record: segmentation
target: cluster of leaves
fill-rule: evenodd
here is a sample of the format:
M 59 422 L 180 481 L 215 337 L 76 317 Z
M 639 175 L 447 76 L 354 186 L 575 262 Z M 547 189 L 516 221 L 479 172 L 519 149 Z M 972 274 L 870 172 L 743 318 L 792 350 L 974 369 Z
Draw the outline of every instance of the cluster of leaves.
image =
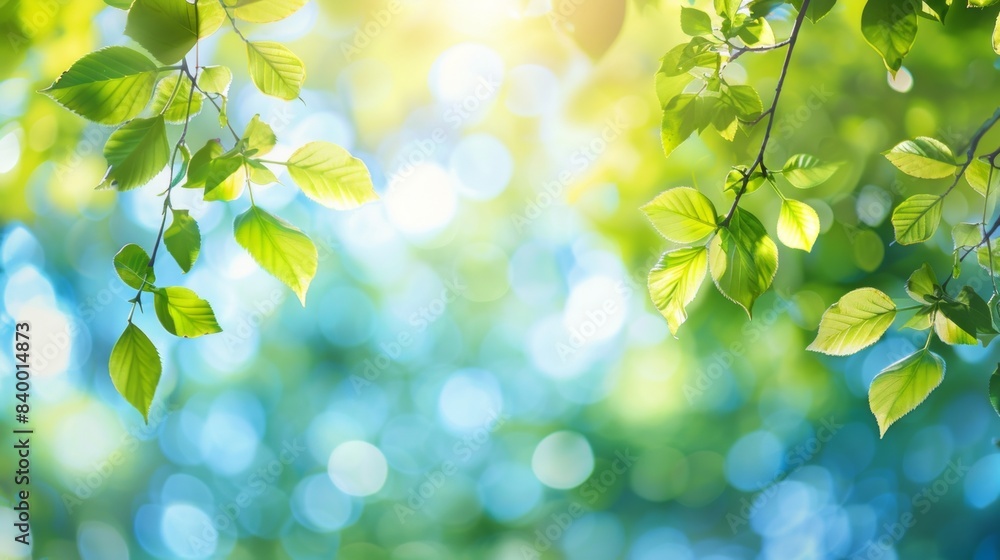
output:
M 92 52 L 72 64 L 44 93 L 71 111 L 95 123 L 116 127 L 102 150 L 110 167 L 99 187 L 126 191 L 144 186 L 167 168 L 170 178 L 164 193 L 161 223 L 151 254 L 135 243 L 124 246 L 114 258 L 114 267 L 124 283 L 136 290 L 125 330 L 110 353 L 109 372 L 116 389 L 146 418 L 162 371 L 159 353 L 146 335 L 132 321 L 136 305 L 141 309 L 143 293 L 152 293 L 155 313 L 166 332 L 181 337 L 196 337 L 221 331 L 210 304 L 185 287 L 157 287 L 154 267 L 161 242 L 185 274 L 197 262 L 201 245 L 200 227 L 187 209 L 175 208 L 170 193 L 176 187 L 201 190 L 205 201 L 237 201 L 247 190 L 250 207 L 234 219 L 234 238 L 262 268 L 292 289 L 303 303 L 318 263 L 318 250 L 302 231 L 253 203 L 253 186 L 279 182 L 267 164 L 285 166 L 291 178 L 306 196 L 324 206 L 343 211 L 377 199 L 367 167 L 341 147 L 325 142 L 310 142 L 299 148 L 285 162 L 263 159 L 278 143 L 273 128 L 256 115 L 239 134 L 227 118 L 227 98 L 233 75 L 227 66 L 200 65 L 197 43 L 219 31 L 227 21 L 246 46 L 248 74 L 260 93 L 286 100 L 298 99 L 306 75 L 303 63 L 290 49 L 276 42 L 248 40 L 237 22 L 268 23 L 282 20 L 299 10 L 308 0 L 134 0 L 108 0 L 108 4 L 127 11 L 125 34 L 149 55 L 127 46 L 112 46 Z M 189 124 L 208 101 L 217 109 L 219 127 L 233 136 L 228 148 L 220 139 L 209 139 L 192 153 L 188 139 Z M 171 145 L 168 124 L 180 129 Z M 193 63 L 187 59 L 194 49 Z
M 953 265 L 946 280 L 939 282 L 932 267 L 925 263 L 908 278 L 904 291 L 916 303 L 899 309 L 888 295 L 874 288 L 862 288 L 848 293 L 823 314 L 817 336 L 808 349 L 836 356 L 852 354 L 876 342 L 892 324 L 898 312 L 914 311 L 900 328 L 929 331 L 924 347 L 886 368 L 874 378 L 869 390 L 869 402 L 883 436 L 890 425 L 919 405 L 944 380 L 945 360 L 928 349 L 934 335 L 948 345 L 986 345 L 1000 333 L 1000 297 L 995 278 L 1000 266 L 1000 253 L 991 238 L 1000 227 L 1000 215 L 988 226 L 988 218 L 994 214 L 1000 184 L 999 149 L 976 157 L 979 140 L 1000 118 L 1000 108 L 973 136 L 964 161 L 959 161 L 948 146 L 934 138 L 922 137 L 902 142 L 883 155 L 904 174 L 923 179 L 953 179 L 940 195 L 916 194 L 902 201 L 894 210 L 891 218 L 896 242 L 902 245 L 918 244 L 931 239 L 939 227 L 944 200 L 963 179 L 984 200 L 979 222 L 959 223 L 951 231 L 954 244 Z M 971 284 L 962 286 L 955 294 L 948 290 L 949 283 L 961 275 L 961 262 L 972 253 L 991 280 L 992 294 L 987 303 Z M 1000 413 L 1000 369 L 999 365 L 989 384 L 988 393 L 995 409 Z
M 692 134 L 711 127 L 730 142 L 741 132 L 750 134 L 757 123 L 768 119 L 759 152 L 751 164 L 733 166 L 721 188 L 733 197 L 729 212 L 720 215 L 707 195 L 686 186 L 666 190 L 642 208 L 654 226 L 666 239 L 688 246 L 666 252 L 649 274 L 648 285 L 653 302 L 666 319 L 673 335 L 687 318 L 686 307 L 694 299 L 708 269 L 719 291 L 750 313 L 754 301 L 769 288 L 778 266 L 778 248 L 758 218 L 738 205 L 741 199 L 766 183 L 776 192 L 781 205 L 776 235 L 785 246 L 810 252 L 821 227 L 816 212 L 805 203 L 787 198 L 777 187 L 777 175 L 799 190 L 814 187 L 829 179 L 840 166 L 803 153 L 789 157 L 780 171 L 767 168 L 764 158 L 773 120 L 796 40 L 804 19 L 816 23 L 833 8 L 837 0 L 752 0 L 744 5 L 740 0 L 714 0 L 715 15 L 685 6 L 681 10 L 681 27 L 691 40 L 671 49 L 662 59 L 655 83 L 663 111 L 661 140 L 667 157 Z M 1000 300 L 995 277 L 1000 265 L 1000 250 L 990 240 L 1000 226 L 1000 215 L 989 225 L 1000 184 L 999 149 L 976 157 L 978 143 L 1000 118 L 1000 109 L 973 135 L 963 161 L 944 143 L 926 136 L 902 142 L 883 155 L 902 172 L 921 179 L 953 179 L 942 195 L 920 194 L 909 197 L 894 209 L 891 220 L 897 244 L 908 245 L 930 240 L 939 226 L 944 199 L 964 179 L 984 200 L 980 221 L 957 224 L 953 229 L 954 264 L 947 279 L 939 283 L 928 264 L 913 273 L 906 285 L 906 292 L 917 304 L 899 308 L 887 294 L 870 287 L 850 292 L 823 314 L 817 337 L 808 349 L 838 356 L 852 354 L 878 341 L 901 311 L 915 311 L 902 327 L 929 331 L 925 347 L 886 368 L 872 382 L 869 401 L 883 436 L 890 425 L 917 406 L 943 379 L 945 362 L 929 349 L 933 334 L 948 345 L 987 343 L 1000 333 Z M 952 0 L 868 0 L 862 12 L 861 35 L 880 54 L 889 73 L 895 75 L 914 42 L 920 17 L 943 23 Z M 788 48 L 771 105 L 765 110 L 756 90 L 748 85 L 730 84 L 723 76 L 726 65 L 747 53 L 768 51 Z M 956 292 L 948 291 L 949 282 L 960 275 L 960 265 L 972 252 L 991 278 L 992 295 L 988 303 L 968 284 Z M 768 19 L 787 3 L 797 14 L 789 38 L 777 43 Z M 989 382 L 990 401 L 1000 414 L 1000 364 Z M 969 0 L 969 7 L 985 8 L 1000 0 Z M 1000 18 L 992 44 L 1000 54 Z
M 788 158 L 780 169 L 770 169 L 763 160 L 790 55 L 804 17 L 818 22 L 833 6 L 833 1 L 791 2 L 800 11 L 789 39 L 777 43 L 767 19 L 782 2 L 756 0 L 741 9 L 739 0 L 715 0 L 716 16 L 693 8 L 681 8 L 682 30 L 691 37 L 689 41 L 670 50 L 662 59 L 657 76 L 657 89 L 663 110 L 661 139 L 667 156 L 692 134 L 712 126 L 725 140 L 733 141 L 739 133 L 750 134 L 756 125 L 767 119 L 766 128 L 758 155 L 749 165 L 735 165 L 722 183 L 722 191 L 733 198 L 727 213 L 719 213 L 706 195 L 690 187 L 677 187 L 663 192 L 642 208 L 658 232 L 671 241 L 689 246 L 665 252 L 649 274 L 648 286 L 653 302 L 666 319 L 674 336 L 687 318 L 686 306 L 693 300 L 708 271 L 720 292 L 752 315 L 753 302 L 769 288 L 778 267 L 778 249 L 758 217 L 738 205 L 743 196 L 752 194 L 766 184 L 776 194 L 780 207 L 776 236 L 785 246 L 810 252 L 821 228 L 817 212 L 806 203 L 786 197 L 778 186 L 779 177 L 796 189 L 810 189 L 830 180 L 841 164 L 823 161 L 809 154 L 797 154 Z M 729 83 L 723 75 L 727 64 L 748 52 L 762 52 L 787 47 L 786 59 L 771 106 L 765 110 L 759 94 L 752 86 Z

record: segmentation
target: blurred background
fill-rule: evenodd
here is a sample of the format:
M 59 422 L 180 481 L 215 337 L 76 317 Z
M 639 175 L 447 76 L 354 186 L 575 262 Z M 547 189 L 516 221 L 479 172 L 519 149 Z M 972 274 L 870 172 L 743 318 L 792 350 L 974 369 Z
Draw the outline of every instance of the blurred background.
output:
M 536 558 L 586 560 L 1000 558 L 1000 422 L 985 396 L 998 347 L 937 347 L 949 365 L 944 383 L 880 440 L 866 397 L 873 375 L 923 342 L 897 330 L 852 358 L 829 358 L 805 352 L 823 310 L 854 286 L 875 286 L 902 300 L 904 279 L 924 261 L 944 274 L 951 265 L 950 227 L 922 247 L 892 246 L 888 213 L 904 196 L 945 186 L 900 176 L 878 153 L 914 135 L 935 135 L 957 150 L 996 107 L 1000 65 L 989 45 L 995 14 L 953 6 L 946 27 L 922 19 L 915 47 L 895 81 L 859 34 L 860 3 L 842 1 L 820 24 L 804 26 L 779 107 L 768 162 L 800 152 L 849 162 L 832 181 L 804 194 L 821 215 L 822 232 L 812 255 L 782 248 L 776 285 L 756 305 L 753 323 L 710 285 L 704 286 L 676 340 L 646 295 L 645 274 L 669 243 L 658 237 L 637 208 L 670 186 L 696 186 L 723 207 L 722 184 L 730 165 L 751 162 L 761 131 L 730 144 L 707 132 L 663 158 L 653 78 L 661 55 L 680 42 L 679 1 L 557 0 L 314 1 L 280 24 L 244 27 L 249 37 L 286 42 L 307 64 L 305 103 L 266 99 L 249 84 L 242 44 L 225 29 L 201 46 L 201 62 L 229 64 L 237 74 L 228 111 L 237 128 L 259 112 L 278 134 L 277 160 L 310 139 L 337 142 L 367 162 L 383 200 L 352 212 L 336 213 L 307 201 L 289 181 L 256 190 L 257 204 L 298 225 L 317 242 L 321 260 L 304 309 L 233 242 L 231 223 L 249 202 L 205 203 L 192 191 L 174 192 L 175 207 L 191 209 L 205 238 L 200 261 L 186 278 L 169 259 L 156 271 L 161 283 L 187 285 L 211 302 L 225 332 L 193 340 L 176 340 L 157 327 L 150 309 L 136 319 L 161 350 L 165 369 L 147 426 L 110 384 L 106 361 L 128 315 L 130 293 L 115 276 L 111 257 L 126 242 L 153 243 L 166 175 L 133 192 L 94 191 L 106 167 L 100 151 L 110 129 L 88 124 L 37 93 L 83 54 L 103 45 L 123 43 L 124 13 L 95 0 L 0 0 L 0 293 L 0 338 L 12 341 L 12 321 L 31 320 L 35 334 L 32 400 L 32 547 L 13 542 L 12 476 L 0 478 L 0 557 L 99 560 L 154 559 L 432 560 Z M 729 67 L 729 80 L 756 85 L 768 103 L 783 54 L 746 55 Z M 8 342 L 0 346 L 1 430 L 13 428 L 13 358 Z M 965 186 L 945 204 L 945 222 L 975 221 L 982 200 Z M 192 123 L 192 144 L 221 135 L 210 107 Z M 760 193 L 746 202 L 773 229 L 779 207 L 774 197 Z M 775 14 L 776 34 L 786 35 L 793 15 L 785 6 Z M 991 133 L 981 145 L 992 151 L 1000 137 Z M 983 277 L 970 265 L 962 279 Z

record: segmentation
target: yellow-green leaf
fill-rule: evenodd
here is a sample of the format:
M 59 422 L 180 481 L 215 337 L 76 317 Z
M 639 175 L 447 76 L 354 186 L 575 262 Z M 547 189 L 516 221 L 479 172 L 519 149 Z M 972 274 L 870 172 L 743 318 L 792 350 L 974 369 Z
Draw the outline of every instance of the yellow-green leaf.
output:
M 687 319 L 686 306 L 694 299 L 707 271 L 707 252 L 704 246 L 680 249 L 664 253 L 657 264 L 650 272 L 648 278 L 648 289 L 654 304 L 667 321 L 671 332 L 675 337 L 679 328 Z
M 937 355 L 924 348 L 889 366 L 875 377 L 869 390 L 869 401 L 871 409 L 876 418 L 880 431 L 880 437 L 884 436 L 890 426 L 925 400 L 930 393 L 942 382 L 945 370 L 944 361 Z
M 244 143 L 245 154 L 249 156 L 259 157 L 265 155 L 270 152 L 277 143 L 277 139 L 271 126 L 267 123 L 262 121 L 257 113 L 249 122 L 243 134 L 242 139 Z
M 173 123 L 182 123 L 201 112 L 203 103 L 203 95 L 195 89 L 192 93 L 190 77 L 184 76 L 182 80 L 178 74 L 171 74 L 163 79 L 157 84 L 151 109 L 154 113 L 161 114 L 166 122 Z
M 183 287 L 167 287 L 154 290 L 154 305 L 157 317 L 166 331 L 179 337 L 190 338 L 198 337 L 207 334 L 218 333 L 222 330 L 218 324 L 210 304 L 191 290 Z
M 709 245 L 709 267 L 716 286 L 723 295 L 743 308 L 752 319 L 752 306 L 756 299 L 767 290 L 771 283 L 778 267 L 778 252 L 777 247 L 757 218 L 747 211 L 737 208 L 728 227 L 723 227 Z
M 803 154 L 791 156 L 786 162 L 782 172 L 784 177 L 794 186 L 801 189 L 808 189 L 819 185 L 830 179 L 839 168 L 841 164 L 837 162 L 824 163 L 814 156 Z
M 160 115 L 150 118 L 135 119 L 122 126 L 110 135 L 104 147 L 104 155 L 110 166 L 101 187 L 112 186 L 120 191 L 126 191 L 144 185 L 154 178 L 168 163 L 170 151 L 164 118 Z
M 238 155 L 217 158 L 209 163 L 204 185 L 204 201 L 228 201 L 235 200 L 241 196 L 246 184 L 246 170 L 243 157 Z
M 352 156 L 347 150 L 328 142 L 317 141 L 308 143 L 297 150 L 288 158 L 287 165 L 289 174 L 306 196 L 327 207 L 339 210 L 346 210 L 358 207 L 365 203 L 378 199 L 368 169 L 362 161 Z
M 894 209 L 891 220 L 894 228 L 896 241 L 901 244 L 906 245 L 924 242 L 932 237 L 940 223 L 942 208 L 942 197 L 935 195 L 919 194 L 906 199 Z
M 236 240 L 254 259 L 264 269 L 293 290 L 304 306 L 309 285 L 316 272 L 318 264 L 318 253 L 314 245 L 308 237 L 292 225 L 254 206 L 235 219 L 234 230 Z
M 226 17 L 218 0 L 198 0 L 197 5 L 186 0 L 135 0 L 128 13 L 125 29 L 125 34 L 135 40 L 163 64 L 173 64 L 181 60 L 191 49 L 199 39 L 210 35 L 219 29 Z
M 850 355 L 876 342 L 892 324 L 896 313 L 896 307 L 892 299 L 884 293 L 874 288 L 860 288 L 846 294 L 823 313 L 816 338 L 807 349 L 813 351 L 836 356 Z
M 131 243 L 124 246 L 114 257 L 114 267 L 121 280 L 127 285 L 136 290 L 142 289 L 149 290 L 153 289 L 156 278 L 153 268 L 149 266 L 150 258 L 146 251 L 136 244 Z
M 130 321 L 113 348 L 109 361 L 109 371 L 112 382 L 119 393 L 148 420 L 148 415 L 162 371 L 159 354 L 150 339 L 136 326 Z
M 665 191 L 641 208 L 656 230 L 667 239 L 680 243 L 693 243 L 712 233 L 717 227 L 717 216 L 715 208 L 710 199 L 695 189 L 687 187 L 679 187 Z
M 777 226 L 777 234 L 782 243 L 791 248 L 799 249 L 810 252 L 820 230 L 820 223 L 818 215 L 814 209 L 807 204 L 796 200 L 784 199 L 782 203 Z
M 934 273 L 929 264 L 924 263 L 921 267 L 912 273 L 905 285 L 905 290 L 910 297 L 919 303 L 923 303 L 936 302 L 939 298 L 941 290 Z
M 255 23 L 268 23 L 275 22 L 290 16 L 306 4 L 308 0 L 236 0 L 233 9 L 233 15 L 242 20 Z
M 262 93 L 287 100 L 292 100 L 298 97 L 305 78 L 305 68 L 302 62 L 291 50 L 279 43 L 268 41 L 248 41 L 247 46 L 249 72 L 252 80 L 255 85 Z
M 914 177 L 928 179 L 942 178 L 954 175 L 958 168 L 950 148 L 938 140 L 928 137 L 919 137 L 914 140 L 905 140 L 882 154 L 902 172 Z
M 172 209 L 172 222 L 169 228 L 164 232 L 163 241 L 167 249 L 185 274 L 189 271 L 197 259 L 200 252 L 201 242 L 200 230 L 198 224 L 190 215 L 188 210 L 178 209 Z
M 917 14 L 920 4 L 915 0 L 867 0 L 861 16 L 861 30 L 865 39 L 883 58 L 886 67 L 894 76 L 901 66 L 903 59 L 912 47 L 917 31 Z
M 106 125 L 117 125 L 138 115 L 149 102 L 158 72 L 158 65 L 135 50 L 119 46 L 112 46 L 88 54 L 77 61 L 50 86 L 41 91 L 68 109 L 89 120 Z

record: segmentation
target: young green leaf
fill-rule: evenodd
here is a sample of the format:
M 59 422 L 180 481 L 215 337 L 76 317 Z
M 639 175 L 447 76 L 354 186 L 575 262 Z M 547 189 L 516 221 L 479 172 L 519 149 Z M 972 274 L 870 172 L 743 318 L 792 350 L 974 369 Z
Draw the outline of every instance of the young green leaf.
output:
M 880 428 L 880 437 L 883 437 L 890 426 L 925 400 L 930 393 L 942 382 L 945 370 L 944 361 L 937 355 L 924 348 L 887 367 L 874 378 L 869 390 L 869 404 Z
M 817 22 L 822 18 L 833 8 L 836 3 L 836 0 L 812 0 L 807 9 L 806 17 L 815 24 Z M 801 10 L 802 0 L 792 0 L 791 3 L 795 6 L 796 10 Z
M 942 209 L 942 197 L 935 195 L 919 194 L 911 197 L 899 204 L 893 212 L 891 219 L 894 229 L 896 241 L 904 245 L 914 244 L 923 242 L 931 238 L 935 232 L 940 222 Z
M 197 7 L 193 2 L 173 0 L 135 0 L 129 10 L 124 33 L 137 42 L 163 64 L 173 64 L 180 61 L 191 49 L 200 38 L 209 36 L 219 29 L 226 17 L 219 0 L 198 0 Z
M 882 56 L 886 67 L 892 75 L 895 75 L 913 44 L 917 30 L 917 15 L 919 8 L 918 0 L 868 0 L 862 12 L 861 25 L 862 33 L 867 42 Z
M 260 120 L 260 114 L 256 114 L 249 122 L 243 134 L 242 138 L 246 155 L 258 157 L 265 155 L 270 152 L 277 143 L 277 139 L 270 125 Z
M 952 228 L 952 236 L 955 248 L 972 247 L 977 246 L 982 240 L 982 229 L 980 224 L 970 223 L 959 223 Z
M 247 177 L 243 156 L 233 155 L 226 157 L 221 157 L 212 161 L 209 165 L 204 185 L 204 201 L 232 201 L 240 197 L 245 187 Z
M 977 249 L 977 261 L 984 270 L 993 273 L 1000 273 L 1000 243 L 994 242 L 982 246 Z
M 315 141 L 304 145 L 292 154 L 287 162 L 288 173 L 307 197 L 325 206 L 338 210 L 349 210 L 378 199 L 368 169 L 362 161 L 354 157 L 346 150 L 330 142 Z
M 943 301 L 935 305 L 936 310 L 933 316 L 933 324 L 935 332 L 939 339 L 948 344 L 955 345 L 976 345 L 978 341 L 973 317 L 968 306 L 953 301 Z
M 199 297 L 192 290 L 182 287 L 167 287 L 154 290 L 154 305 L 156 314 L 160 322 L 166 331 L 176 336 L 190 338 L 221 332 L 213 311 L 209 303 Z
M 989 383 L 989 399 L 995 411 L 1000 415 L 1000 364 L 999 362 L 997 368 L 991 376 Z
M 661 123 L 661 139 L 665 154 L 668 156 L 693 133 L 703 129 L 712 123 L 712 115 L 703 99 L 693 94 L 682 93 L 672 98 L 664 108 Z
M 763 110 L 763 106 L 758 93 L 752 86 L 744 85 L 733 85 L 725 88 L 725 94 L 724 99 L 734 107 L 739 118 L 745 121 L 752 121 L 760 117 Z
M 818 215 L 814 209 L 807 204 L 793 199 L 783 199 L 777 226 L 777 232 L 779 240 L 788 247 L 810 252 L 820 230 L 820 223 Z
M 250 181 L 256 184 L 266 185 L 279 182 L 277 178 L 271 170 L 258 160 L 246 157 L 245 162 Z
M 308 237 L 295 227 L 253 205 L 247 212 L 237 216 L 234 226 L 235 239 L 254 259 L 264 269 L 293 290 L 304 306 L 306 293 L 318 267 L 318 253 L 314 245 Z
M 198 87 L 206 93 L 211 94 L 228 95 L 230 86 L 232 81 L 232 72 L 227 66 L 206 66 L 201 68 L 197 79 Z
M 942 178 L 954 175 L 958 168 L 950 148 L 936 139 L 928 137 L 919 137 L 914 140 L 909 140 L 901 142 L 888 151 L 883 153 L 888 160 L 901 171 L 913 177 L 929 179 Z
M 139 246 L 131 243 L 124 246 L 114 257 L 114 267 L 121 280 L 127 285 L 136 290 L 143 289 L 149 291 L 153 289 L 156 278 L 153 268 L 149 266 L 150 256 Z
M 676 336 L 679 328 L 687 319 L 686 307 L 695 297 L 707 271 L 707 250 L 703 247 L 694 247 L 665 252 L 648 275 L 648 287 L 653 303 L 666 319 L 672 335 Z
M 752 306 L 756 299 L 767 290 L 771 283 L 778 267 L 778 252 L 777 247 L 771 238 L 767 236 L 765 228 L 753 214 L 737 207 L 728 226 L 719 229 L 719 235 L 712 239 L 709 248 L 709 266 L 713 280 L 720 292 L 743 308 L 752 319 Z
M 924 263 L 921 267 L 912 273 L 905 285 L 905 290 L 910 297 L 919 303 L 933 303 L 939 301 L 942 293 L 940 285 L 938 284 L 933 271 L 929 264 Z
M 799 154 L 791 157 L 786 161 L 782 172 L 784 177 L 795 187 L 802 189 L 808 189 L 819 185 L 831 178 L 841 165 L 839 162 L 823 163 L 816 157 L 805 154 Z
M 739 192 L 743 187 L 744 174 L 747 172 L 747 167 L 743 165 L 737 165 L 727 175 L 723 190 L 729 192 Z M 745 194 L 751 194 L 765 184 L 765 180 L 773 180 L 770 175 L 765 176 L 761 171 L 755 170 L 747 182 Z
M 641 208 L 656 230 L 667 239 L 679 243 L 692 243 L 704 238 L 718 227 L 716 210 L 710 199 L 695 189 L 687 187 L 680 187 L 666 190 Z
M 741 4 L 741 0 L 714 0 L 714 7 L 718 15 L 727 19 L 733 19 L 735 16 Z
M 254 23 L 269 23 L 281 20 L 293 14 L 306 4 L 309 0 L 237 0 L 229 4 L 234 6 L 233 15 L 242 20 Z
M 170 152 L 163 115 L 158 115 L 154 117 L 135 119 L 122 126 L 110 135 L 104 147 L 104 155 L 110 166 L 101 188 L 112 186 L 122 192 L 145 185 L 152 179 L 167 165 Z
M 996 195 L 1000 184 L 1000 169 L 994 167 L 979 157 L 971 162 L 964 174 L 965 179 L 976 192 L 985 197 L 989 194 L 991 197 Z
M 159 81 L 156 87 L 151 108 L 154 113 L 161 114 L 167 123 L 182 123 L 201 112 L 203 102 L 203 95 L 195 89 L 192 96 L 191 81 L 186 75 L 181 79 L 178 74 L 172 74 Z
M 112 382 L 119 393 L 142 414 L 144 420 L 148 421 L 148 414 L 162 371 L 162 366 L 158 352 L 148 337 L 130 321 L 113 348 L 109 361 L 109 371 Z
M 927 306 L 921 307 L 915 314 L 902 325 L 902 328 L 908 328 L 916 330 L 927 330 L 933 326 L 932 319 L 937 310 L 934 305 L 928 305 Z
M 268 41 L 247 41 L 247 48 L 250 76 L 257 89 L 265 94 L 287 100 L 292 100 L 298 97 L 305 78 L 305 68 L 302 62 L 291 50 L 279 43 Z
M 204 188 L 206 180 L 208 176 L 212 162 L 223 154 L 224 150 L 218 139 L 210 140 L 192 156 L 189 166 L 187 180 L 182 188 Z
M 178 209 L 172 209 L 172 222 L 170 226 L 164 233 L 163 240 L 166 247 L 185 274 L 190 271 L 200 252 L 201 242 L 200 230 L 198 224 L 190 215 L 188 210 Z
M 690 36 L 695 36 L 708 35 L 712 33 L 712 23 L 709 14 L 694 8 L 682 7 L 680 20 L 682 32 Z
M 759 46 L 767 46 L 775 44 L 775 37 L 772 29 L 766 18 L 748 19 L 740 29 L 737 35 L 746 45 Z
M 853 354 L 874 343 L 882 336 L 892 323 L 896 314 L 896 307 L 892 299 L 884 293 L 874 288 L 859 288 L 848 293 L 824 312 L 821 319 L 816 339 L 808 346 L 808 350 L 836 356 L 843 356 Z
M 949 8 L 953 0 L 923 0 L 921 3 L 921 12 L 918 14 L 928 19 L 943 23 Z
M 150 101 L 159 67 L 145 56 L 134 50 L 119 46 L 112 46 L 88 54 L 77 61 L 52 84 L 42 92 L 76 114 L 100 124 L 117 125 L 138 115 Z

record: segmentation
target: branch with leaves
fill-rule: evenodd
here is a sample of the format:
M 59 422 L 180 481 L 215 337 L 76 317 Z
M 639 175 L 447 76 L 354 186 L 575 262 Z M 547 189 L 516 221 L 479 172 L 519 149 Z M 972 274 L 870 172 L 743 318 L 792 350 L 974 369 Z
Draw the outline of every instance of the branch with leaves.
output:
M 279 183 L 269 165 L 285 166 L 291 178 L 307 197 L 330 209 L 348 210 L 378 198 L 366 165 L 343 148 L 327 142 L 309 142 L 295 151 L 286 161 L 264 159 L 278 142 L 274 130 L 257 115 L 253 117 L 240 134 L 229 120 L 226 106 L 233 74 L 227 66 L 201 64 L 198 44 L 227 24 L 246 46 L 248 74 L 262 94 L 286 100 L 298 100 L 305 77 L 305 65 L 290 49 L 276 42 L 250 40 L 239 28 L 239 22 L 268 23 L 279 21 L 298 11 L 308 0 L 225 3 L 221 0 L 136 0 L 121 7 L 127 9 L 125 34 L 150 56 L 128 46 L 112 46 L 92 52 L 74 63 L 44 93 L 69 110 L 95 123 L 116 127 L 102 150 L 109 166 L 98 188 L 111 188 L 124 192 L 147 185 L 166 168 L 168 175 L 159 228 L 150 253 L 135 243 L 126 244 L 114 258 L 114 268 L 123 282 L 135 290 L 125 329 L 110 354 L 109 372 L 115 387 L 146 419 L 163 369 L 159 353 L 146 334 L 132 322 L 136 308 L 142 311 L 144 294 L 152 295 L 154 312 L 166 332 L 187 339 L 222 332 L 210 304 L 186 287 L 156 285 L 156 261 L 162 244 L 185 274 L 195 265 L 202 247 L 199 226 L 189 210 L 175 207 L 171 194 L 176 187 L 200 190 L 205 201 L 236 202 L 247 192 L 249 205 L 234 221 L 234 239 L 266 271 L 288 286 L 303 303 L 318 266 L 318 251 L 306 233 L 255 204 L 253 187 Z M 216 109 L 219 127 L 232 135 L 231 143 L 210 137 L 193 154 L 189 137 L 191 120 L 200 113 L 206 100 Z M 173 144 L 168 133 L 171 126 L 181 127 Z

